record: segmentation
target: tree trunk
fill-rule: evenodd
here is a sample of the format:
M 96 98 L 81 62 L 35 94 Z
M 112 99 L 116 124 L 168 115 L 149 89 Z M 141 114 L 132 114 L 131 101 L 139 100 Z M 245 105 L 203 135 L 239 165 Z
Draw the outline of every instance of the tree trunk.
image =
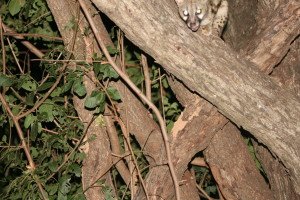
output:
M 200 34 L 196 35 L 189 31 L 178 16 L 174 6 L 166 1 L 140 1 L 94 0 L 95 5 L 119 26 L 131 41 L 151 55 L 171 73 L 184 82 L 190 89 L 195 91 L 219 108 L 222 113 L 238 125 L 251 132 L 258 140 L 266 145 L 273 153 L 277 155 L 289 170 L 297 192 L 300 193 L 300 140 L 299 136 L 300 128 L 300 105 L 299 98 L 288 92 L 282 90 L 268 77 L 259 72 L 253 64 L 246 60 L 228 47 L 218 38 L 204 36 Z M 295 22 L 294 26 L 299 32 L 300 22 L 300 3 L 294 1 L 289 11 L 295 14 Z

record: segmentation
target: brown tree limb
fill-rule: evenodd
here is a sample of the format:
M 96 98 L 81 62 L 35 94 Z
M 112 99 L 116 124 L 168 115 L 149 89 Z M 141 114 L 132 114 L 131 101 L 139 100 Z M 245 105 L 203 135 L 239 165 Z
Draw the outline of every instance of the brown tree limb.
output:
M 114 154 L 120 155 L 121 153 L 118 135 L 117 136 L 117 132 L 113 123 L 113 119 L 112 118 L 108 116 L 104 116 L 106 123 L 106 127 L 107 133 L 109 137 L 112 151 L 113 155 Z M 121 176 L 126 184 L 127 185 L 131 184 L 130 183 L 131 178 L 129 177 L 131 176 L 129 171 L 123 160 L 120 160 L 120 161 L 116 163 L 116 167 Z M 120 159 L 116 158 L 113 158 L 113 162 L 115 162 L 115 161 Z
M 187 169 L 189 163 L 196 153 L 205 149 L 217 130 L 221 129 L 228 121 L 228 120 L 218 113 L 216 108 L 197 95 L 193 94 L 177 81 L 173 81 L 170 77 L 169 82 L 177 97 L 185 108 L 181 115 L 174 125 L 172 132 L 172 140 L 171 145 L 174 165 L 176 169 L 177 177 L 183 177 Z M 158 166 L 154 168 L 151 168 L 146 180 L 147 184 L 147 189 L 151 191 L 150 196 L 163 198 L 164 199 L 174 199 L 174 190 L 172 190 L 172 182 L 169 176 L 168 169 L 164 166 Z M 180 188 L 182 193 L 186 193 L 185 190 L 187 190 L 184 184 Z M 139 193 L 135 199 L 143 199 L 143 194 Z M 197 195 L 195 196 L 189 196 L 189 199 L 196 199 L 200 197 Z
M 84 147 L 84 151 L 87 155 L 83 162 L 82 171 L 82 181 L 83 189 L 85 192 L 86 198 L 91 199 L 105 199 L 105 196 L 102 190 L 103 185 L 98 183 L 99 179 L 108 186 L 113 187 L 110 177 L 110 172 L 106 169 L 110 169 L 112 164 L 112 158 L 109 141 L 105 128 L 100 125 L 95 121 L 89 126 L 85 140 L 87 141 Z M 73 52 L 74 58 L 80 60 L 85 60 L 89 61 L 95 49 L 93 45 L 93 37 L 83 34 L 88 25 L 80 12 L 79 5 L 71 1 L 59 1 L 47 0 L 47 3 L 53 15 L 63 39 L 67 50 Z M 81 99 L 74 95 L 73 100 L 74 106 L 80 118 L 86 127 L 89 120 L 93 118 L 93 112 L 86 110 L 84 106 L 84 99 Z M 89 76 L 83 75 L 83 83 L 87 91 L 87 95 L 90 95 L 92 91 L 97 89 L 96 85 L 89 77 L 95 77 L 95 75 L 92 71 L 88 71 Z M 75 26 L 77 30 L 64 28 L 74 19 L 77 19 Z M 71 43 L 72 39 L 70 38 L 76 38 L 76 42 L 73 44 Z M 88 139 L 95 136 L 96 136 L 94 140 L 88 142 Z
M 256 167 L 253 159 L 248 152 L 248 148 L 240 134 L 240 132 L 232 123 L 228 123 L 225 127 L 216 134 L 212 140 L 211 143 L 205 151 L 205 156 L 221 192 L 225 199 L 241 199 L 246 200 L 259 199 L 272 200 L 273 196 L 264 179 L 259 173 Z
M 202 36 L 191 35 L 191 34 L 182 23 L 179 18 L 170 18 L 176 11 L 172 10 L 171 5 L 164 1 L 155 2 L 127 1 L 121 3 L 115 0 L 107 2 L 94 0 L 95 5 L 111 18 L 126 34 L 129 39 L 152 56 L 170 72 L 179 78 L 192 89 L 196 91 L 215 105 L 228 117 L 236 123 L 248 130 L 257 138 L 271 149 L 282 161 L 290 171 L 296 189 L 300 192 L 300 167 L 300 149 L 300 140 L 297 136 L 299 132 L 300 105 L 299 101 L 294 95 L 282 90 L 267 77 L 256 70 L 254 65 L 245 60 L 239 56 L 229 48 L 221 41 L 215 38 L 209 38 Z M 162 23 L 163 18 L 169 23 Z M 116 15 L 113 13 L 122 13 L 122 15 Z M 150 44 L 156 44 L 155 48 Z M 173 30 L 178 30 L 175 34 Z M 217 57 L 222 59 L 215 59 Z
M 260 25 L 257 31 L 259 33 L 248 42 L 248 47 L 244 51 L 248 58 L 258 66 L 261 70 L 267 74 L 269 74 L 273 69 L 282 59 L 288 51 L 292 42 L 300 33 L 300 4 L 298 0 L 293 0 L 286 3 L 282 3 L 273 13 L 272 17 L 267 20 L 260 20 Z
M 2 73 L 5 74 L 6 74 L 6 54 L 4 46 L 4 41 L 3 32 L 4 26 L 1 15 L 0 18 L 0 36 L 2 51 Z
M 110 55 L 103 41 L 102 40 L 101 36 L 98 32 L 98 30 L 95 25 L 92 18 L 87 9 L 87 8 L 82 0 L 78 0 L 82 9 L 85 14 L 94 33 L 95 37 L 103 52 L 109 62 L 114 69 L 120 76 L 129 86 L 134 92 L 134 93 L 142 99 L 152 110 L 155 114 L 157 118 L 160 125 L 160 126 L 164 140 L 167 156 L 168 164 L 174 184 L 176 196 L 176 199 L 180 200 L 180 197 L 179 186 L 174 167 L 172 161 L 171 153 L 169 145 L 169 139 L 168 137 L 165 123 L 160 113 L 160 112 L 154 104 L 150 101 L 148 99 L 139 89 L 129 78 L 116 64 Z
M 290 67 L 285 67 L 285 69 L 292 68 L 293 64 L 289 64 L 283 61 L 289 60 L 291 52 L 295 56 L 295 51 L 293 49 L 296 45 L 290 45 L 290 42 L 285 43 L 283 42 L 289 40 L 292 38 L 296 38 L 299 33 L 295 25 L 295 13 L 291 12 L 287 12 L 287 10 L 296 8 L 291 7 L 291 4 L 295 4 L 295 1 L 290 1 L 287 3 L 283 0 L 266 0 L 268 1 L 261 0 L 256 3 L 245 1 L 240 5 L 240 2 L 230 1 L 231 9 L 230 15 L 231 15 L 230 21 L 234 22 L 229 24 L 232 25 L 228 28 L 237 34 L 225 38 L 230 41 L 237 51 L 247 52 L 245 49 L 251 52 L 256 52 L 255 48 L 259 45 L 259 41 L 263 41 L 269 45 L 264 46 L 264 52 L 260 47 L 260 52 L 262 57 L 268 56 L 270 53 L 270 48 L 277 52 L 275 57 L 270 61 L 274 63 L 272 70 L 276 63 L 281 62 L 274 70 L 276 72 L 280 71 L 280 73 L 272 73 L 271 77 L 280 81 L 282 86 L 287 90 L 286 86 L 283 86 L 286 83 L 292 86 L 289 91 L 293 93 L 297 91 L 297 87 L 293 86 L 295 81 L 299 83 L 297 80 L 298 75 L 294 73 L 298 70 L 283 70 L 282 63 L 286 63 L 283 66 L 290 65 Z M 272 193 L 275 199 L 298 199 L 297 195 L 296 195 L 289 176 L 287 176 L 286 168 L 282 164 L 278 158 L 273 157 L 267 148 L 254 140 L 252 141 L 258 149 L 257 155 L 267 175 Z M 232 133 L 229 133 L 218 136 L 220 143 L 216 147 L 221 145 Z M 278 34 L 289 26 L 293 31 L 288 34 Z M 248 16 L 247 19 L 257 18 L 254 23 L 246 23 L 243 16 Z M 243 34 L 247 31 L 253 32 L 249 39 Z M 264 63 L 258 67 L 262 70 L 264 69 Z M 292 60 L 297 62 L 297 58 L 292 55 Z M 278 21 L 276 26 L 269 22 Z M 229 144 L 226 144 L 221 147 L 233 146 Z M 257 9 L 251 8 L 257 4 L 258 4 Z M 286 49 L 290 49 L 287 56 L 286 55 Z M 224 151 L 219 151 L 217 147 L 215 151 L 224 153 Z M 219 160 L 218 162 L 221 166 L 225 166 L 225 164 L 221 164 Z M 231 171 L 232 167 L 228 167 L 228 171 Z M 244 45 L 237 45 L 240 43 L 244 43 Z M 223 160 L 226 164 L 227 159 Z M 268 32 L 263 30 L 271 30 Z M 213 148 L 212 144 L 209 148 Z M 282 30 L 279 28 L 277 27 L 282 27 Z M 281 35 L 283 37 L 277 37 Z M 297 69 L 298 67 L 293 68 Z
M 285 168 L 282 164 L 277 158 L 273 157 L 270 153 L 267 148 L 260 144 L 254 141 L 254 145 L 257 151 L 257 156 L 261 162 L 264 170 L 267 175 L 272 192 L 276 200 L 295 200 L 300 199 L 300 195 L 296 194 L 289 176 Z M 285 89 L 291 91 L 299 96 L 300 80 L 300 70 L 299 66 L 300 56 L 300 39 L 298 38 L 292 44 L 290 49 L 288 53 L 280 63 L 274 70 L 271 75 L 271 77 L 276 79 Z
M 150 100 L 152 99 L 151 92 L 151 84 L 149 68 L 146 55 L 142 54 L 141 56 L 141 60 L 143 71 L 145 82 L 145 87 L 146 97 Z

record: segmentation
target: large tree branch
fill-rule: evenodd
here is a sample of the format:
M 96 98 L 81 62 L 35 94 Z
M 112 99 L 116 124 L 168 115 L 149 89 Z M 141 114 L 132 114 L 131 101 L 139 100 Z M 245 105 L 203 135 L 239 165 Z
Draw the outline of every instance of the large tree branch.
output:
M 248 47 L 245 51 L 247 54 L 248 58 L 260 67 L 260 69 L 268 74 L 272 71 L 274 66 L 279 63 L 289 50 L 290 46 L 284 44 L 291 44 L 295 37 L 300 34 L 300 7 L 299 2 L 294 1 L 290 1 L 287 3 L 283 3 L 274 14 L 271 20 L 261 20 L 264 22 L 260 24 L 258 31 L 257 29 L 258 34 L 249 41 Z
M 179 78 L 188 86 L 218 107 L 223 114 L 239 125 L 250 131 L 257 139 L 267 145 L 283 162 L 291 172 L 295 187 L 300 192 L 300 153 L 300 138 L 298 137 L 300 130 L 300 102 L 295 96 L 282 90 L 266 76 L 259 72 L 253 64 L 238 55 L 228 47 L 218 38 L 210 38 L 203 36 L 192 34 L 178 18 L 173 17 L 177 11 L 173 10 L 169 2 L 165 1 L 146 2 L 134 0 L 128 1 L 110 0 L 92 1 L 119 26 L 126 34 L 129 39 L 152 56 L 170 72 Z M 296 11 L 299 7 L 299 3 L 296 3 Z M 300 13 L 294 12 L 299 17 Z

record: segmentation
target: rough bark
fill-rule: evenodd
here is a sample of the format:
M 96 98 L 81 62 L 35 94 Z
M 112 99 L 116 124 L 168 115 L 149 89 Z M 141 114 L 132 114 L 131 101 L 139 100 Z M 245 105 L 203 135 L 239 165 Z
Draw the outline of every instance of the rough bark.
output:
M 263 41 L 269 46 L 260 46 L 260 55 L 251 54 L 255 57 L 263 56 L 262 57 L 270 56 L 270 48 L 277 52 L 276 56 L 272 56 L 273 65 L 269 63 L 269 71 L 264 70 L 264 66 L 268 64 L 264 62 L 259 63 L 259 68 L 267 73 L 275 67 L 275 63 L 281 62 L 280 66 L 276 67 L 271 77 L 280 81 L 280 85 L 287 89 L 284 83 L 288 84 L 290 92 L 297 92 L 297 86 L 293 83 L 297 83 L 298 71 L 295 64 L 297 61 L 297 45 L 283 42 L 296 37 L 299 33 L 295 30 L 288 34 L 281 34 L 281 38 L 278 33 L 285 28 L 294 26 L 295 15 L 291 12 L 286 12 L 292 2 L 288 2 L 284 0 L 271 0 L 265 1 L 261 0 L 257 2 L 239 1 L 235 1 L 229 0 L 230 3 L 229 24 L 224 36 L 226 43 L 230 44 L 235 50 L 245 53 L 256 52 L 257 44 L 260 44 L 254 40 Z M 286 169 L 279 160 L 273 157 L 265 146 L 252 141 L 258 149 L 257 155 L 265 170 L 268 176 L 270 187 L 275 198 L 279 200 L 296 199 L 300 198 L 296 194 L 292 185 L 290 178 L 287 174 Z M 210 152 L 213 147 L 218 154 L 205 154 L 208 159 L 217 160 L 213 157 L 219 157 L 227 152 L 227 149 L 224 150 L 217 148 L 221 146 L 224 148 L 228 147 L 233 148 L 236 144 L 236 149 L 231 151 L 240 153 L 240 147 L 245 146 L 241 140 L 227 140 L 227 138 L 234 138 L 238 136 L 233 131 L 226 134 L 221 134 L 217 133 L 213 143 L 207 148 Z M 217 171 L 223 170 L 228 175 L 222 179 L 222 184 L 218 183 L 221 192 L 226 192 L 224 196 L 239 194 L 238 188 L 228 190 L 230 181 L 224 181 L 232 171 L 237 162 L 241 165 L 241 159 L 235 160 L 236 155 L 233 154 L 230 158 L 223 155 L 223 159 L 219 159 L 217 167 L 221 167 Z M 275 27 L 269 21 L 278 21 L 276 30 L 268 32 L 262 30 L 270 30 Z M 286 52 L 290 48 L 288 55 L 285 58 Z M 225 164 L 231 162 L 232 167 Z M 214 176 L 217 176 L 217 173 L 213 172 Z M 239 186 L 244 182 L 238 182 Z M 257 185 L 261 184 L 257 181 Z M 281 67 L 284 62 L 284 67 Z M 220 140 L 215 140 L 216 137 Z M 248 162 L 245 159 L 245 164 Z M 268 191 L 263 193 L 268 194 Z M 242 199 L 245 199 L 245 194 Z M 283 62 L 280 61 L 284 58 Z
M 104 127 L 99 125 L 94 121 L 89 127 L 88 124 L 93 118 L 93 112 L 89 111 L 84 108 L 84 100 L 75 96 L 73 98 L 74 106 L 80 118 L 84 124 L 87 130 L 86 139 L 96 136 L 94 140 L 89 142 L 83 147 L 86 154 L 86 158 L 83 163 L 82 172 L 82 176 L 83 190 L 87 190 L 85 194 L 88 199 L 106 199 L 101 187 L 97 183 L 98 179 L 105 181 L 107 185 L 111 185 L 109 171 L 110 167 L 111 169 L 112 161 L 109 140 Z M 64 40 L 67 49 L 72 52 L 75 58 L 80 60 L 87 59 L 91 55 L 90 53 L 94 51 L 92 44 L 93 40 L 92 38 L 83 38 L 84 28 L 88 24 L 82 19 L 78 25 L 78 32 L 75 32 L 74 29 L 69 29 L 65 28 L 71 21 L 80 15 L 82 18 L 82 14 L 78 12 L 78 6 L 71 1 L 59 1 L 47 0 L 48 5 L 54 17 L 59 30 Z M 83 82 L 86 88 L 88 96 L 93 90 L 97 89 L 95 83 L 85 75 L 83 78 Z M 95 76 L 93 72 L 89 72 L 90 78 Z M 72 42 L 74 37 L 76 37 L 75 43 Z
M 228 123 L 225 127 L 214 136 L 209 147 L 205 151 L 205 156 L 222 194 L 227 199 L 240 199 L 247 200 L 274 199 L 273 195 L 269 189 L 263 177 L 259 173 L 251 156 L 249 155 L 247 147 L 244 143 L 239 131 L 232 123 Z
M 256 30 L 257 34 L 250 40 L 248 47 L 244 51 L 251 60 L 251 61 L 260 66 L 261 70 L 268 74 L 272 71 L 274 66 L 279 63 L 289 50 L 290 46 L 285 44 L 291 44 L 295 37 L 300 34 L 300 8 L 299 1 L 287 1 L 289 2 L 280 4 L 276 10 L 271 17 L 262 19 L 269 19 L 267 20 L 261 20 L 258 29 Z M 268 51 L 265 49 L 268 48 Z
M 295 200 L 300 199 L 300 195 L 295 193 L 295 192 L 290 179 L 285 168 L 283 167 L 282 163 L 271 155 L 267 148 L 262 145 L 258 143 L 255 143 L 256 151 L 257 149 L 259 159 L 262 163 L 264 169 L 267 175 L 270 185 L 272 191 L 276 200 Z M 300 39 L 298 38 L 291 44 L 290 49 L 288 53 L 281 62 L 278 67 L 275 68 L 271 76 L 280 83 L 280 85 L 291 92 L 293 92 L 299 96 L 300 94 L 299 90 L 300 86 L 300 72 L 299 68 L 300 54 Z
M 198 93 L 218 107 L 223 114 L 240 126 L 248 130 L 260 141 L 270 148 L 272 152 L 276 154 L 288 168 L 294 182 L 295 187 L 300 193 L 300 150 L 300 140 L 298 136 L 300 129 L 300 105 L 299 100 L 293 95 L 288 92 L 282 90 L 269 78 L 258 71 L 253 64 L 247 61 L 242 57 L 238 55 L 217 38 L 209 38 L 202 35 L 191 35 L 191 33 L 179 19 L 172 17 L 176 12 L 168 1 L 153 2 L 131 1 L 100 1 L 94 0 L 95 5 L 113 20 L 126 34 L 129 39 L 152 56 L 170 72 L 179 78 L 190 88 Z M 300 13 L 298 13 L 299 3 L 296 1 L 294 13 L 298 18 Z M 294 26 L 299 27 L 298 21 Z
M 230 45 L 233 49 L 238 50 L 243 49 L 248 43 L 248 42 L 252 37 L 257 29 L 257 22 L 256 18 L 258 10 L 257 0 L 228 0 L 229 6 L 229 17 L 228 22 L 222 36 L 228 45 Z
M 299 47 L 295 41 L 291 46 L 289 41 L 298 36 L 299 34 L 299 27 L 297 32 L 297 29 L 294 25 L 296 19 L 294 12 L 287 12 L 288 9 L 291 9 L 294 2 L 285 0 L 258 0 L 256 9 L 253 9 L 253 5 L 247 7 L 248 1 L 234 1 L 230 0 L 231 9 L 229 21 L 234 22 L 228 27 L 229 33 L 235 33 L 238 39 L 236 37 L 225 32 L 226 37 L 224 37 L 235 50 L 246 53 L 247 52 L 260 52 L 261 54 L 253 54 L 251 55 L 257 58 L 260 56 L 266 58 L 270 55 L 270 49 L 272 49 L 273 53 L 276 52 L 276 56 L 272 56 L 270 64 L 267 58 L 266 62 L 261 62 L 258 67 L 266 73 L 268 73 L 276 67 L 270 76 L 277 81 L 284 89 L 296 94 L 299 90 L 299 83 L 298 79 L 299 75 L 297 64 L 297 56 L 299 60 Z M 268 176 L 270 187 L 275 198 L 279 200 L 292 199 L 298 199 L 298 198 L 293 188 L 290 178 L 287 174 L 286 169 L 278 159 L 272 156 L 267 148 L 254 140 L 252 141 L 258 149 L 257 155 L 265 170 Z M 288 27 L 293 27 L 289 30 L 294 30 L 287 34 L 281 34 Z M 259 45 L 259 41 L 264 41 L 268 46 Z M 244 19 L 254 19 L 250 23 L 245 23 Z M 247 30 L 251 32 L 250 37 L 246 34 Z M 277 21 L 276 26 L 269 22 Z M 240 16 L 241 9 L 243 18 L 233 16 Z M 272 30 L 271 32 L 263 31 L 265 30 Z M 258 46 L 260 50 L 255 50 Z M 274 65 L 277 63 L 281 63 L 278 65 Z M 268 66 L 268 71 L 267 68 L 264 66 Z M 288 54 L 286 54 L 288 49 Z
M 278 67 L 275 68 L 271 75 L 272 78 L 274 79 L 287 90 L 291 92 L 291 93 L 295 93 L 299 98 L 300 96 L 300 38 L 298 37 L 290 46 L 289 52 L 284 58 Z
M 118 106 L 122 120 L 126 123 L 130 121 L 128 129 L 135 136 L 139 143 L 143 148 L 145 155 L 149 162 L 150 166 L 154 166 L 165 162 L 165 153 L 163 141 L 159 128 L 150 116 L 146 108 L 142 104 L 121 81 L 111 84 L 119 89 L 123 101 Z M 82 171 L 83 175 L 83 185 L 84 189 L 91 186 L 95 181 L 111 167 L 112 161 L 110 152 L 109 142 L 104 128 L 96 127 L 92 124 L 87 134 L 88 138 L 92 133 L 97 136 L 95 140 L 88 143 L 87 154 Z M 75 11 L 70 14 L 69 6 L 73 4 L 69 2 L 62 2 L 56 3 L 49 1 L 49 5 L 52 11 L 65 42 L 67 46 L 71 42 L 72 31 L 64 28 L 75 15 Z M 87 111 L 84 107 L 84 99 L 80 99 L 74 96 L 74 103 L 80 117 L 86 121 L 92 117 L 92 113 Z M 85 51 L 88 45 L 83 42 L 89 41 L 87 37 L 84 41 L 81 39 L 76 40 L 74 51 L 75 58 L 84 59 L 86 55 Z M 85 194 L 88 199 L 104 199 L 104 198 L 99 187 L 91 187 Z M 95 75 L 91 72 L 88 77 L 84 76 L 84 83 L 89 93 L 97 87 L 95 85 L 91 80 Z M 101 30 L 101 34 L 108 45 L 113 45 L 100 19 L 101 18 L 97 18 L 96 22 Z M 90 43 L 90 48 L 95 48 L 94 52 L 99 52 L 97 45 Z M 104 180 L 109 179 L 109 175 L 107 175 Z M 160 151 L 153 151 L 153 149 L 160 149 Z M 107 162 L 103 162 L 104 159 Z M 94 17 L 99 17 L 98 15 Z
M 205 156 L 212 170 L 214 176 L 218 184 L 223 196 L 227 199 L 272 199 L 272 195 L 267 185 L 257 169 L 247 150 L 247 146 L 243 141 L 238 129 L 224 117 L 220 114 L 211 112 L 204 115 L 200 111 L 195 119 L 189 121 L 190 125 L 194 125 L 195 129 L 188 126 L 185 127 L 186 131 L 181 131 L 181 136 L 176 142 L 189 143 L 183 149 L 184 145 L 173 145 L 176 149 L 175 154 L 177 158 L 180 152 L 189 152 L 188 156 L 182 156 L 181 166 L 186 167 L 189 160 L 185 160 L 190 158 L 196 153 L 189 149 L 201 150 L 199 144 L 205 144 L 205 140 L 200 139 L 201 142 L 197 141 L 198 135 L 204 134 L 210 142 L 205 152 Z M 177 82 L 174 83 L 170 82 L 171 86 L 179 100 L 185 106 L 192 107 L 190 102 L 194 102 L 200 97 L 187 98 L 193 94 L 187 94 L 189 91 Z M 201 106 L 194 110 L 204 110 L 210 107 L 209 103 L 202 100 Z M 183 110 L 187 116 L 192 113 L 187 110 Z M 185 134 L 194 131 L 195 135 Z M 218 171 L 223 171 L 222 176 L 219 175 Z M 219 126 L 226 126 L 220 130 Z M 211 142 L 210 140 L 210 136 L 214 136 Z M 219 119 L 219 123 L 216 127 L 216 123 Z M 205 130 L 204 133 L 199 130 Z M 194 140 L 191 140 L 191 135 Z M 234 179 L 234 186 L 232 180 Z M 207 127 L 204 129 L 201 127 Z M 201 119 L 203 117 L 206 119 Z M 197 122 L 197 117 L 199 121 Z
M 184 175 L 188 169 L 188 164 L 196 153 L 205 149 L 214 135 L 216 131 L 220 129 L 229 121 L 218 112 L 217 109 L 196 94 L 193 94 L 177 81 L 173 82 L 170 78 L 170 83 L 178 98 L 185 107 L 186 107 L 175 124 L 171 132 L 171 152 L 173 156 L 173 163 L 176 169 L 177 176 L 184 182 L 185 180 Z M 165 199 L 174 199 L 174 191 L 173 182 L 170 176 L 169 170 L 167 166 L 163 165 L 164 166 L 158 166 L 150 170 L 145 181 L 149 194 L 152 198 L 150 199 L 156 199 L 159 197 Z M 180 188 L 182 193 L 186 195 L 188 194 L 187 189 L 192 190 L 194 188 L 187 188 L 187 185 L 191 183 L 183 183 Z M 145 197 L 142 190 L 135 198 L 136 199 L 144 199 Z M 195 193 L 190 193 L 189 199 L 195 199 L 199 198 L 199 194 L 195 196 Z M 160 151 L 160 149 L 152 149 L 155 151 Z

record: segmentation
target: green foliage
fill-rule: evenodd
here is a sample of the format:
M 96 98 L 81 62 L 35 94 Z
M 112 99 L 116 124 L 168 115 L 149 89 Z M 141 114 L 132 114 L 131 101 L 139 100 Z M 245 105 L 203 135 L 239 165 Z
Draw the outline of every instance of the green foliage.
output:
M 267 176 L 264 170 L 262 165 L 256 155 L 256 152 L 254 148 L 253 144 L 251 140 L 251 137 L 244 136 L 244 141 L 246 144 L 248 148 L 248 152 L 249 152 L 252 158 L 255 162 L 255 164 L 257 168 L 264 177 L 268 177 Z
M 12 85 L 13 85 L 14 81 L 13 77 L 10 76 L 6 76 L 2 74 L 0 74 L 0 87 L 8 87 Z
M 209 170 L 205 167 L 193 166 L 193 170 L 195 171 L 196 177 L 197 182 L 200 183 L 199 187 L 202 187 L 205 191 L 210 197 L 218 198 L 218 192 L 217 187 L 215 183 L 215 181 L 212 175 Z
M 165 117 L 166 118 L 167 130 L 170 131 L 173 127 L 174 123 L 177 119 L 181 112 L 181 109 L 179 104 L 177 103 L 179 102 L 169 102 L 172 100 L 166 96 L 164 97 L 163 98 L 163 102 Z
M 104 110 L 105 94 L 103 92 L 99 91 L 93 91 L 90 96 L 87 97 L 85 101 L 85 106 L 86 108 L 93 109 L 97 107 L 97 106 L 101 106 L 101 110 Z
M 81 165 L 85 155 L 74 148 L 83 135 L 83 124 L 77 117 L 76 111 L 71 103 L 71 99 L 74 93 L 81 98 L 86 95 L 86 89 L 83 85 L 83 72 L 79 70 L 67 70 L 63 80 L 59 82 L 49 97 L 38 107 L 19 121 L 22 130 L 29 147 L 30 153 L 36 165 L 36 170 L 31 170 L 23 150 L 19 148 L 20 142 L 15 125 L 8 114 L 4 105 L 0 103 L 0 126 L 1 130 L 0 137 L 0 189 L 1 199 L 42 199 L 41 194 L 36 183 L 41 183 L 44 187 L 46 196 L 50 199 L 85 199 L 82 191 L 81 178 Z M 6 53 L 6 74 L 0 73 L 0 86 L 1 92 L 5 89 L 5 100 L 15 116 L 25 112 L 34 107 L 54 85 L 60 73 L 61 64 L 39 63 L 33 62 L 29 65 L 20 52 L 24 50 L 23 46 L 10 37 L 12 44 L 12 50 L 8 45 L 4 46 Z M 7 0 L 0 3 L 1 17 L 5 24 L 22 33 L 30 33 L 57 36 L 58 31 L 53 22 L 53 18 L 44 0 Z M 42 37 L 26 38 L 38 47 L 43 48 L 50 52 L 46 58 L 55 59 L 63 52 L 59 52 L 61 44 L 50 41 Z M 11 51 L 17 56 L 21 66 L 25 66 L 24 74 L 20 73 Z M 3 59 L 1 61 L 1 73 Z
M 8 5 L 9 11 L 12 16 L 16 15 L 15 14 L 19 13 L 21 9 L 25 4 L 25 0 L 11 0 Z
M 108 87 L 107 90 L 107 92 L 111 99 L 116 101 L 121 100 L 121 96 L 116 88 L 110 87 Z

